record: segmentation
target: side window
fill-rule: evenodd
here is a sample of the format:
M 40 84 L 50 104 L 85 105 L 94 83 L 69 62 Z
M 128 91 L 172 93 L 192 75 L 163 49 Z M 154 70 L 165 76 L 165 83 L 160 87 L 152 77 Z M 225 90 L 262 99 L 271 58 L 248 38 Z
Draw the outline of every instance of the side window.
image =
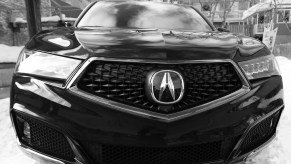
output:
M 284 21 L 290 22 L 290 10 L 280 10 L 279 12 L 278 10 L 277 21 L 279 23 L 284 23 Z
M 288 22 L 290 22 L 290 10 L 285 10 L 284 19 Z
M 264 12 L 260 12 L 259 15 L 258 20 L 258 24 L 263 24 L 265 19 L 265 17 Z

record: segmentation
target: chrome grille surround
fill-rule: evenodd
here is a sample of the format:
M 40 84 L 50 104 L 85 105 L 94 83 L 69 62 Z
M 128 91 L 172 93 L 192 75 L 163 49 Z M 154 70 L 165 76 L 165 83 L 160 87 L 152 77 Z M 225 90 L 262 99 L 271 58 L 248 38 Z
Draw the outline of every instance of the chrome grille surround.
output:
M 65 87 L 67 89 L 74 94 L 90 99 L 99 103 L 101 103 L 107 107 L 117 110 L 132 114 L 159 120 L 161 121 L 168 122 L 176 120 L 183 118 L 206 111 L 220 105 L 224 104 L 233 100 L 245 94 L 250 91 L 250 87 L 249 83 L 240 69 L 234 61 L 229 59 L 217 60 L 157 60 L 148 60 L 122 59 L 110 58 L 96 57 L 92 57 L 85 61 L 81 67 L 70 79 Z M 136 107 L 126 104 L 114 101 L 109 99 L 94 95 L 80 89 L 76 85 L 80 78 L 85 71 L 88 65 L 95 61 L 121 62 L 126 63 L 140 63 L 163 64 L 181 64 L 204 63 L 231 63 L 240 79 L 242 84 L 242 87 L 236 91 L 232 93 L 212 101 L 204 104 L 181 111 L 174 113 L 167 114 L 161 113 L 157 113 L 152 111 L 148 111 L 141 108 Z

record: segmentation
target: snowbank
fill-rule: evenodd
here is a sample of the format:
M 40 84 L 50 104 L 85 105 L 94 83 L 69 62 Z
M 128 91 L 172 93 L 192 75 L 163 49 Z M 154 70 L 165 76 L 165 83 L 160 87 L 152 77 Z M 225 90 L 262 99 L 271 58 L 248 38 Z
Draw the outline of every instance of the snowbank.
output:
M 59 22 L 57 21 L 61 20 L 60 16 L 56 15 L 55 16 L 45 17 L 41 17 L 41 22 Z M 27 20 L 22 19 L 24 18 L 17 17 L 13 22 L 14 24 L 19 23 L 27 23 Z M 75 21 L 76 19 L 77 18 L 66 17 L 65 14 L 62 14 L 62 20 L 65 21 Z
M 16 143 L 16 137 L 13 129 L 12 126 L 9 115 L 9 100 L 8 98 L 6 99 L 0 99 L 0 136 L 1 140 L 0 144 L 1 150 L 0 148 L 1 164 L 32 164 L 36 163 L 36 162 L 28 157 L 25 156 L 17 146 Z
M 60 19 L 61 21 L 60 16 L 54 15 L 56 16 L 46 17 L 42 17 L 41 20 L 43 22 L 58 22 Z M 65 21 L 75 21 L 76 19 L 77 18 L 73 18 L 67 17 L 63 14 L 62 15 L 62 20 Z
M 18 57 L 20 52 L 23 48 L 23 46 L 9 46 L 1 44 L 0 45 L 0 63 L 16 63 Z

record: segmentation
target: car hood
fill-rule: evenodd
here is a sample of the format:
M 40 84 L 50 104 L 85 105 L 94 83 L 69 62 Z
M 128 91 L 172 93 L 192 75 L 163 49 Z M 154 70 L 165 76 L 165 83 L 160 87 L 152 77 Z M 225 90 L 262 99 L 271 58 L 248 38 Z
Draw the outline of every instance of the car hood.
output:
M 233 59 L 236 55 L 245 56 L 250 56 L 254 54 L 265 47 L 262 43 L 252 38 L 229 33 L 215 32 L 197 32 L 170 30 L 142 29 L 121 29 L 99 28 L 89 29 L 91 28 L 75 30 L 74 28 L 64 28 L 53 31 L 43 31 L 36 35 L 26 46 L 27 49 L 39 51 L 72 57 L 85 59 L 91 57 L 125 58 L 130 59 L 150 59 L 173 60 L 184 60 Z

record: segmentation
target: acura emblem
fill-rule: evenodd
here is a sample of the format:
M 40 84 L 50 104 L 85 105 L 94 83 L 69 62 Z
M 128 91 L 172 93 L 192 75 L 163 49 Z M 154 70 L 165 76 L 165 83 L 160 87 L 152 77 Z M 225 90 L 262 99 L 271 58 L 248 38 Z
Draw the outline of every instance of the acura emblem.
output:
M 172 70 L 162 70 L 158 71 L 154 71 L 149 74 L 148 79 L 147 90 L 148 94 L 148 98 L 157 103 L 166 105 L 168 104 L 172 104 L 176 103 L 182 99 L 184 92 L 184 82 L 183 78 L 179 72 Z

